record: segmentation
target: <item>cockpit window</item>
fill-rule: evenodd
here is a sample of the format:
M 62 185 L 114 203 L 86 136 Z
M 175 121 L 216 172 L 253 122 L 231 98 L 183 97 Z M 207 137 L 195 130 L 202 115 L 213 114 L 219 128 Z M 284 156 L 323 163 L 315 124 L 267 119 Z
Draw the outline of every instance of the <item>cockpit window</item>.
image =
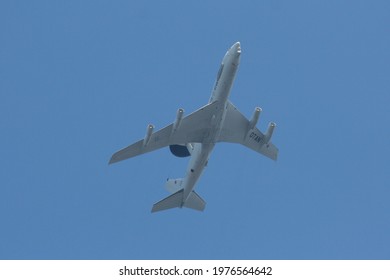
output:
M 224 65 L 223 63 L 222 63 L 219 69 L 217 76 L 217 84 L 219 80 L 223 71 Z
M 224 66 L 224 64 L 222 63 L 217 74 L 217 78 L 214 86 L 214 90 L 217 88 L 219 80 L 222 74 Z M 211 100 L 209 101 L 212 101 L 212 97 Z

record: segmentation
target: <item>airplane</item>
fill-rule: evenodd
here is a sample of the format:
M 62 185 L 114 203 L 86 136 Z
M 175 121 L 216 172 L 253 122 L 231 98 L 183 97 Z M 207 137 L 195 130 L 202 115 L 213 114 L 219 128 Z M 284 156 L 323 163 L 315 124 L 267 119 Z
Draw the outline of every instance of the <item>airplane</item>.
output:
M 204 211 L 206 203 L 194 190 L 196 184 L 208 162 L 211 153 L 216 143 L 221 142 L 239 143 L 273 160 L 277 160 L 278 148 L 270 141 L 276 125 L 273 121 L 269 123 L 267 130 L 264 134 L 256 127 L 262 108 L 256 107 L 249 121 L 228 99 L 240 61 L 241 49 L 240 42 L 235 42 L 228 50 L 223 59 L 208 103 L 194 112 L 184 117 L 184 110 L 180 108 L 173 123 L 155 132 L 152 124 L 148 124 L 145 137 L 131 145 L 120 150 L 112 155 L 109 164 L 114 163 L 168 146 L 173 155 L 180 157 L 186 157 L 191 156 L 184 179 L 167 179 L 166 189 L 172 194 L 154 204 L 151 211 L 155 212 L 178 207 L 184 207 L 196 210 Z

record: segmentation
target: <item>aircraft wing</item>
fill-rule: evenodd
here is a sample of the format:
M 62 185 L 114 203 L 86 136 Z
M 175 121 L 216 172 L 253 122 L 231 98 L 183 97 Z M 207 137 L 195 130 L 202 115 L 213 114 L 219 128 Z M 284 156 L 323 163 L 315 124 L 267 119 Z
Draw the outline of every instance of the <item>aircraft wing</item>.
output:
M 218 107 L 218 102 L 214 102 L 206 105 L 182 119 L 179 126 L 176 131 L 172 132 L 174 124 L 173 123 L 153 133 L 152 134 L 148 143 L 145 147 L 144 144 L 144 139 L 142 139 L 129 146 L 124 148 L 113 154 L 109 162 L 109 164 L 117 162 L 152 151 L 174 144 L 180 144 L 202 142 L 209 130 L 212 116 Z
M 248 129 L 249 125 L 249 121 L 229 100 L 225 119 L 218 141 L 219 142 L 225 142 L 238 143 L 243 145 L 276 161 L 278 153 L 278 149 L 275 145 L 270 142 L 266 143 L 264 141 L 264 134 L 259 130 L 255 127 L 252 129 Z

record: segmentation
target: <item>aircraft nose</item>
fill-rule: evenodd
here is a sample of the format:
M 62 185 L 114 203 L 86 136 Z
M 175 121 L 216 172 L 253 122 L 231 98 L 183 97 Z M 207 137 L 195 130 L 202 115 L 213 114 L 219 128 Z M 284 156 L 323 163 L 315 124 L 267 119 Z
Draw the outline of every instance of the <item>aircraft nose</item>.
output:
M 238 66 L 240 59 L 241 51 L 241 47 L 240 42 L 236 42 L 229 48 L 224 58 L 224 63 L 227 64 L 229 60 L 232 64 Z
M 236 42 L 233 46 L 232 48 L 238 53 L 241 53 L 241 47 L 240 42 Z

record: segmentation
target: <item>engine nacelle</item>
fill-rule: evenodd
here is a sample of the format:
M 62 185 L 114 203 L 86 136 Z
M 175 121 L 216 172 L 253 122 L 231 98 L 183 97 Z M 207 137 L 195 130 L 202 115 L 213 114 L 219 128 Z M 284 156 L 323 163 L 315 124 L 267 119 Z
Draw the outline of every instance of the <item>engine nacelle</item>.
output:
M 249 130 L 253 129 L 256 125 L 259 119 L 260 114 L 262 110 L 261 108 L 257 107 L 256 107 L 251 119 L 249 123 Z
M 143 142 L 143 146 L 147 146 L 148 142 L 149 143 L 151 136 L 153 132 L 154 126 L 151 124 L 150 123 L 147 127 L 147 129 L 145 137 Z
M 273 122 L 270 122 L 267 130 L 265 135 L 264 136 L 264 141 L 267 145 L 270 140 L 271 140 L 274 129 L 276 126 L 277 125 Z
M 176 131 L 180 125 L 184 112 L 185 111 L 181 108 L 179 109 L 178 109 L 177 113 L 176 118 L 173 125 L 173 131 Z

